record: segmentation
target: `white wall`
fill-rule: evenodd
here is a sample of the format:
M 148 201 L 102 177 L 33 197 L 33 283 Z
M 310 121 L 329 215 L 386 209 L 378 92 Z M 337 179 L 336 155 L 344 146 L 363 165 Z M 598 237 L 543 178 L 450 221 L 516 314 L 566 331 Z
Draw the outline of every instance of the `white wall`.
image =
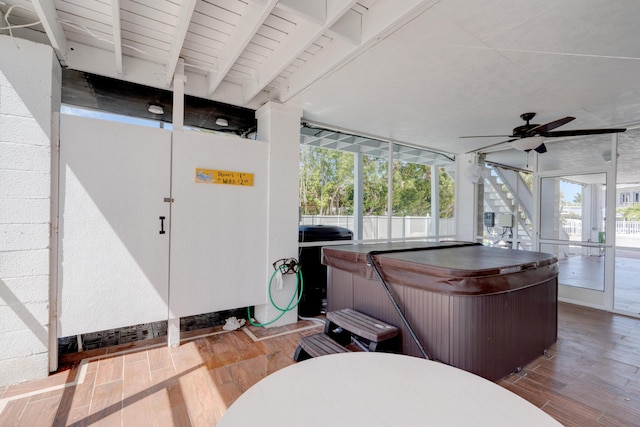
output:
M 6 36 L 0 36 L 0 386 L 44 377 L 56 366 L 57 336 L 51 317 L 56 307 L 50 307 L 50 301 L 54 301 L 58 286 L 55 279 L 57 248 L 57 214 L 52 209 L 57 196 L 58 156 L 57 148 L 61 79 L 61 69 L 51 47 L 19 39 L 14 40 Z M 262 286 L 266 287 L 272 261 L 279 258 L 297 257 L 299 120 L 302 110 L 269 103 L 258 114 L 262 139 L 269 141 L 268 180 L 268 206 L 266 210 L 268 235 L 266 245 L 267 263 Z M 289 279 L 274 298 L 277 302 L 290 295 L 294 284 Z M 264 316 L 257 320 L 268 321 L 273 314 L 266 304 L 259 307 Z M 294 311 L 283 317 L 277 324 L 294 322 L 298 317 Z
M 256 117 L 258 121 L 258 139 L 269 142 L 269 187 L 267 219 L 268 223 L 267 261 L 265 276 L 268 278 L 274 271 L 271 263 L 283 258 L 298 258 L 298 220 L 299 196 L 298 192 L 299 172 L 300 117 L 302 116 L 302 109 L 273 102 L 269 102 L 256 111 Z M 294 275 L 285 275 L 283 288 L 273 290 L 272 297 L 275 303 L 282 307 L 286 307 L 295 291 L 296 285 Z M 256 306 L 255 315 L 257 321 L 263 323 L 271 322 L 282 313 L 269 304 Z M 287 312 L 268 326 L 278 326 L 297 322 L 297 308 Z
M 48 374 L 50 265 L 50 250 L 52 146 L 53 120 L 57 119 L 55 112 L 59 110 L 61 70 L 50 47 L 19 39 L 14 40 L 6 36 L 0 36 L 0 386 L 43 377 Z

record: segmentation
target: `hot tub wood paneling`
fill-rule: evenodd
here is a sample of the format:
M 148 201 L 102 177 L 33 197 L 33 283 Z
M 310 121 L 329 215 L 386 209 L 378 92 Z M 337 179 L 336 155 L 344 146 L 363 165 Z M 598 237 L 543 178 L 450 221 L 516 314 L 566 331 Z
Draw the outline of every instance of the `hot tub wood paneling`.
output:
M 376 255 L 377 262 L 416 333 L 432 358 L 477 374 L 491 380 L 497 380 L 523 366 L 540 355 L 557 340 L 557 261 L 552 255 L 477 246 L 448 247 L 452 244 L 423 244 L 424 251 Z M 366 253 L 375 250 L 393 250 L 394 244 L 377 245 L 342 245 L 323 248 L 323 262 L 328 266 L 327 307 L 329 311 L 352 308 L 399 327 L 402 333 L 402 352 L 409 355 L 422 356 L 370 266 L 366 262 Z M 400 248 L 406 249 L 408 245 L 402 244 Z

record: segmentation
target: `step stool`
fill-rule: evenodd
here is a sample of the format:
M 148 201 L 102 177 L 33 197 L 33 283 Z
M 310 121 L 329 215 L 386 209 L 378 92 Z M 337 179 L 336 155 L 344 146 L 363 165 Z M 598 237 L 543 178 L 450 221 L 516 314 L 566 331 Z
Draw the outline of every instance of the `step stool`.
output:
M 325 332 L 301 338 L 293 357 L 295 361 L 301 361 L 313 357 L 331 354 L 350 352 L 345 346 L 353 340 L 365 351 L 393 351 L 398 348 L 399 329 L 393 326 L 360 312 L 350 309 L 345 309 L 326 313 Z
M 351 339 L 352 335 L 360 341 L 366 341 L 368 344 L 368 351 L 392 351 L 398 348 L 399 329 L 382 321 L 352 309 L 348 308 L 337 311 L 326 313 L 325 333 L 340 343 L 346 345 Z
M 334 340 L 324 333 L 320 333 L 308 336 L 301 339 L 293 357 L 296 362 L 308 359 L 314 357 L 318 357 L 324 355 L 351 352 L 349 350 Z

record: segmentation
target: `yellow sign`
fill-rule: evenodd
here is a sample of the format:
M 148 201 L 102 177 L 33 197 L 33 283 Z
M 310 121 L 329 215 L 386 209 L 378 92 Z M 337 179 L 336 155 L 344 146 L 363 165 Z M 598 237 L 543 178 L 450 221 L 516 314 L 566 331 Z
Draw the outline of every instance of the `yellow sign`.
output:
M 254 185 L 254 174 L 252 173 L 229 171 L 205 169 L 203 168 L 196 168 L 195 173 L 195 182 L 198 183 L 223 184 L 231 185 L 252 186 Z

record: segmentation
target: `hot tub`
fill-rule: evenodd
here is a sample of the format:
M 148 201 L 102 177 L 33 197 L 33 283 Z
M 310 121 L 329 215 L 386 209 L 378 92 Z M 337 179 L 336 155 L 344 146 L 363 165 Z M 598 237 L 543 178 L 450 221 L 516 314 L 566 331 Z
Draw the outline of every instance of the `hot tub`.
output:
M 493 381 L 497 380 L 525 365 L 540 355 L 557 340 L 557 284 L 558 268 L 557 259 L 549 254 L 488 247 L 472 243 L 456 242 L 436 243 L 399 243 L 342 245 L 323 248 L 323 263 L 328 266 L 327 311 L 352 308 L 399 327 L 402 332 L 402 353 L 421 357 L 419 349 L 393 306 L 371 266 L 367 265 L 366 255 L 371 251 L 407 251 L 373 255 L 385 280 L 389 285 L 419 339 L 431 358 L 474 373 Z

